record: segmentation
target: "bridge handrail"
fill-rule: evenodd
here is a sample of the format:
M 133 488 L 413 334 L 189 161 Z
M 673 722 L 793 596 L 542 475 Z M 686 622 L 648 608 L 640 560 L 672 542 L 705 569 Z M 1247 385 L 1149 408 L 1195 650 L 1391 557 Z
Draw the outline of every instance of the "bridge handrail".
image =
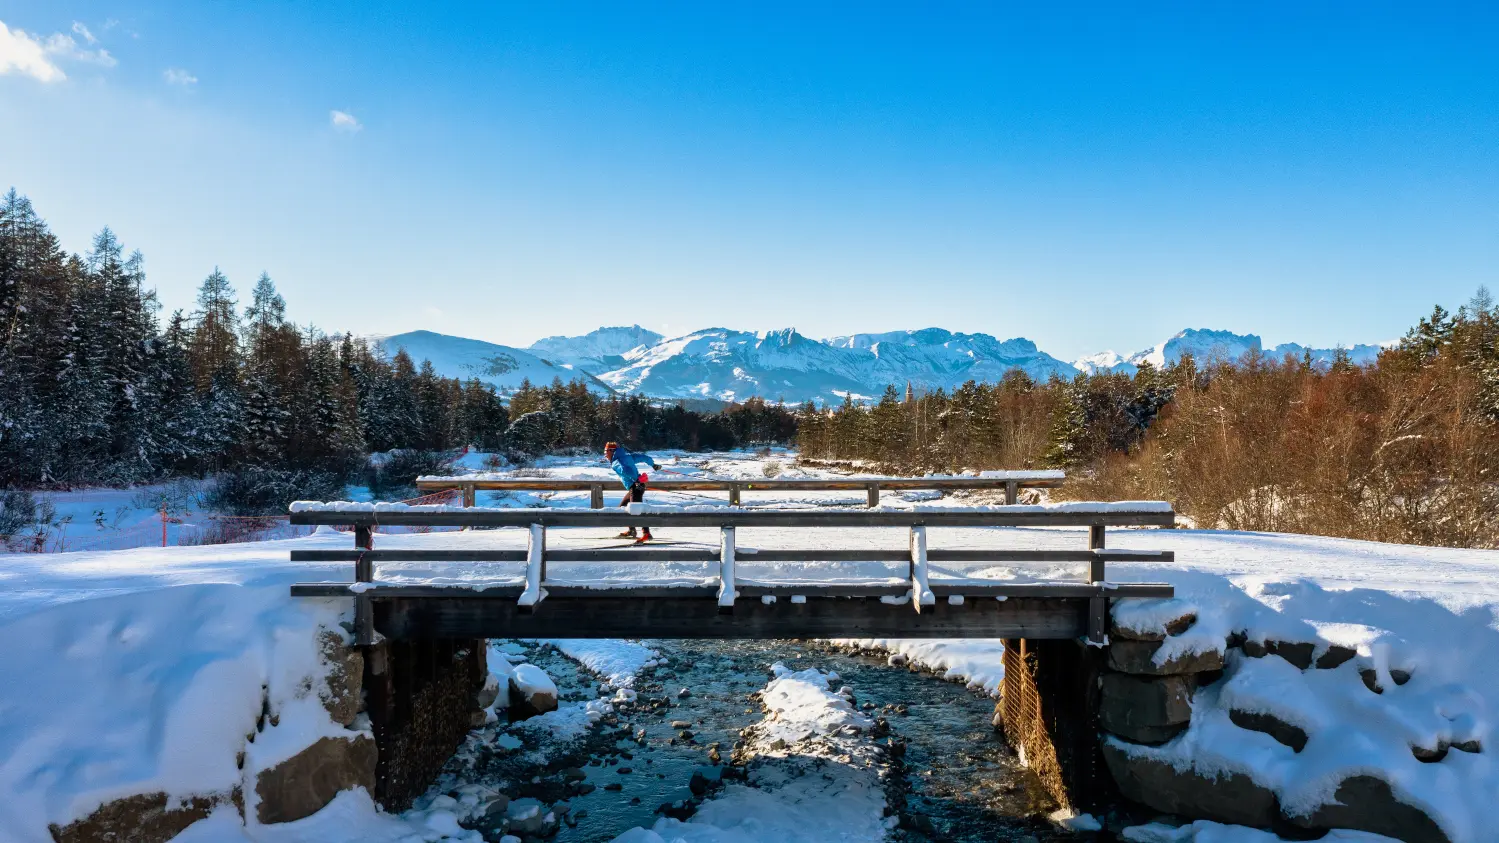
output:
M 1124 556 L 1147 561 L 1171 561 L 1168 552 L 1105 551 L 1106 526 L 1174 526 L 1175 514 L 1171 504 L 1157 501 L 1093 502 L 963 508 L 927 507 L 870 511 L 770 510 L 712 506 L 666 507 L 638 504 L 612 511 L 541 508 L 490 508 L 374 503 L 300 501 L 291 505 L 289 520 L 293 524 L 354 526 L 355 530 L 355 578 L 349 589 L 356 594 L 356 638 L 363 644 L 373 640 L 374 563 L 392 556 L 373 552 L 372 529 L 380 525 L 495 527 L 523 527 L 529 532 L 526 551 L 406 552 L 429 560 L 525 561 L 525 584 L 516 601 L 522 611 L 533 611 L 548 595 L 547 561 L 616 561 L 608 550 L 547 551 L 547 527 L 608 526 L 707 526 L 721 530 L 718 552 L 645 548 L 624 551 L 640 561 L 719 561 L 717 596 L 720 611 L 731 613 L 739 593 L 734 569 L 738 556 L 771 560 L 787 551 L 744 552 L 735 545 L 739 527 L 906 527 L 909 531 L 909 550 L 897 554 L 859 550 L 788 551 L 810 561 L 847 559 L 862 555 L 908 561 L 908 600 L 917 613 L 936 603 L 937 594 L 928 578 L 929 560 L 982 561 L 986 555 L 1020 561 L 1088 561 L 1088 637 L 1102 643 L 1106 633 L 1108 583 L 1105 574 L 1106 561 Z M 1027 551 L 940 551 L 934 555 L 928 549 L 928 527 L 1088 526 L 1087 552 Z M 308 560 L 323 558 L 317 551 L 293 551 L 293 557 Z M 1170 587 L 1153 584 L 1156 594 L 1167 594 Z
M 869 507 L 878 505 L 880 490 L 1004 490 L 1007 504 L 1015 504 L 1020 488 L 1059 488 L 1065 480 L 1065 473 L 1058 470 L 987 471 L 978 476 L 929 476 L 925 477 L 851 476 L 816 478 L 725 479 L 698 477 L 669 478 L 656 474 L 648 485 L 658 491 L 723 491 L 728 493 L 730 504 L 738 504 L 743 491 L 866 491 Z M 578 478 L 522 477 L 493 473 L 448 476 L 427 475 L 416 478 L 417 489 L 424 491 L 461 490 L 465 506 L 474 506 L 476 490 L 499 491 L 590 491 L 592 508 L 602 508 L 605 490 L 619 487 L 613 478 Z
M 539 524 L 548 527 L 614 526 L 624 524 L 689 527 L 841 527 L 1138 526 L 1172 527 L 1175 523 L 1175 511 L 1168 502 L 1146 501 L 1106 502 L 1070 502 L 1053 504 L 976 507 L 921 507 L 863 510 L 801 509 L 750 509 L 722 506 L 671 507 L 640 504 L 606 510 L 547 508 L 504 508 L 372 503 L 299 501 L 291 504 L 289 519 L 293 525 L 515 527 Z

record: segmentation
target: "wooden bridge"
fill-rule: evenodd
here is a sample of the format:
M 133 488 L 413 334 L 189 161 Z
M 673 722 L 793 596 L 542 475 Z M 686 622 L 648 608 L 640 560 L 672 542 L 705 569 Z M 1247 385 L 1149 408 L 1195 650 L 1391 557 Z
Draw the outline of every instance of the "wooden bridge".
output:
M 389 639 L 524 637 L 551 638 L 691 638 L 956 637 L 1105 640 L 1108 602 L 1111 597 L 1172 597 L 1170 584 L 1108 582 L 1105 565 L 1112 560 L 1171 562 L 1172 552 L 1107 549 L 1107 527 L 1174 527 L 1175 515 L 1168 503 L 1143 502 L 870 511 L 848 510 L 747 510 L 713 506 L 683 509 L 634 504 L 627 510 L 503 509 L 304 502 L 292 506 L 291 524 L 352 526 L 355 546 L 348 550 L 292 550 L 292 561 L 352 562 L 352 581 L 294 584 L 293 596 L 356 598 L 356 636 L 360 644 L 372 643 L 377 632 Z M 759 549 L 738 544 L 739 531 L 758 528 L 906 528 L 909 539 L 905 549 Z M 1073 550 L 929 548 L 930 530 L 959 527 L 1086 527 L 1087 546 Z M 615 530 L 632 525 L 659 528 L 717 528 L 718 547 L 547 548 L 548 530 L 599 527 Z M 525 549 L 374 549 L 372 530 L 379 526 L 526 529 Z M 769 582 L 739 575 L 739 562 L 905 562 L 905 576 L 897 581 Z M 652 584 L 629 579 L 578 581 L 557 578 L 555 563 L 707 563 L 711 576 Z M 928 565 L 932 563 L 1086 563 L 1086 578 L 1020 582 L 973 578 L 931 578 Z M 514 563 L 524 565 L 524 577 L 491 576 L 457 582 L 410 584 L 376 579 L 376 565 L 380 563 Z
M 1064 472 L 1055 470 L 989 472 L 980 477 L 956 477 L 770 478 L 759 480 L 726 480 L 697 477 L 674 479 L 654 475 L 649 484 L 650 490 L 666 492 L 726 492 L 729 505 L 740 506 L 743 492 L 782 491 L 864 491 L 869 508 L 878 506 L 881 491 L 937 490 L 942 491 L 975 490 L 1004 491 L 1006 505 L 1015 505 L 1021 488 L 1058 488 L 1065 482 Z M 612 479 L 592 479 L 492 477 L 485 478 L 424 476 L 416 480 L 417 489 L 427 493 L 450 490 L 460 490 L 464 507 L 475 506 L 476 491 L 589 491 L 591 509 L 604 508 L 606 490 L 618 490 L 619 484 Z

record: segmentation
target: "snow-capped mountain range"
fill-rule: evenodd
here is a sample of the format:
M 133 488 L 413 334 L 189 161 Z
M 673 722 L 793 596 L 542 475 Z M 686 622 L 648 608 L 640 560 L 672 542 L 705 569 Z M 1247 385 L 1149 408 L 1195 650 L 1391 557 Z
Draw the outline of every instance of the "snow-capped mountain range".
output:
M 550 336 L 522 349 L 419 330 L 378 340 L 388 354 L 403 348 L 418 362 L 429 358 L 438 372 L 449 377 L 477 377 L 509 395 L 526 379 L 537 385 L 583 378 L 595 392 L 642 393 L 651 397 L 741 400 L 755 395 L 789 401 L 840 402 L 846 394 L 857 400 L 877 398 L 888 384 L 903 389 L 907 382 L 919 390 L 952 389 L 969 380 L 996 382 L 1012 369 L 1020 369 L 1036 380 L 1099 372 L 1133 373 L 1145 361 L 1159 368 L 1178 361 L 1189 352 L 1198 361 L 1236 361 L 1255 349 L 1274 359 L 1309 354 L 1321 365 L 1331 364 L 1336 350 L 1307 348 L 1293 342 L 1265 349 L 1258 336 L 1189 328 L 1152 347 L 1126 356 L 1107 350 L 1069 363 L 1046 353 L 1025 337 L 1000 340 L 985 334 L 962 334 L 938 328 L 813 339 L 788 328 L 763 334 L 713 327 L 669 339 L 637 325 L 602 328 L 578 337 Z M 1346 350 L 1355 363 L 1373 362 L 1380 346 L 1358 345 Z

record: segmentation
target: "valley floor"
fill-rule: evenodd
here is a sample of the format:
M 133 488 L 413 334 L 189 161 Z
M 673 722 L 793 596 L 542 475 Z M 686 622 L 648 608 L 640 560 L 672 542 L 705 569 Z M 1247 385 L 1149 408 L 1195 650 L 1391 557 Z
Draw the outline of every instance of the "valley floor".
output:
M 78 819 L 112 798 L 157 791 L 173 795 L 231 790 L 322 734 L 340 729 L 304 690 L 318 672 L 314 640 L 319 626 L 335 630 L 350 608 L 340 600 L 291 600 L 286 589 L 294 581 L 350 579 L 346 565 L 289 563 L 291 548 L 348 548 L 349 535 L 322 529 L 307 538 L 249 544 L 0 556 L 0 736 L 0 840 L 48 841 L 48 826 Z M 1197 614 L 1198 624 L 1171 644 L 1178 651 L 1221 649 L 1228 636 L 1346 646 L 1358 655 L 1335 671 L 1282 671 L 1277 659 L 1231 659 L 1221 687 L 1200 696 L 1191 730 L 1161 749 L 1173 761 L 1244 771 L 1275 791 L 1287 807 L 1313 804 L 1351 770 L 1376 770 L 1403 798 L 1426 809 L 1453 843 L 1488 841 L 1499 822 L 1499 728 L 1499 554 L 1287 535 L 1186 530 L 1111 530 L 1110 547 L 1176 551 L 1172 566 L 1110 563 L 1113 581 L 1171 581 L 1178 597 L 1125 608 L 1140 615 Z M 470 833 L 423 812 L 399 818 L 379 813 L 363 792 L 344 794 L 314 817 L 281 826 L 241 825 L 233 811 L 222 811 L 178 838 L 190 841 L 472 840 Z M 751 549 L 782 547 L 904 548 L 903 530 L 740 530 L 739 576 L 782 580 L 902 581 L 904 566 L 755 564 Z M 744 831 L 746 811 L 768 818 L 788 780 L 752 794 L 727 789 L 685 822 L 664 819 L 621 839 L 636 843 L 765 839 Z M 899 654 L 986 693 L 994 693 L 1002 673 L 998 641 L 856 641 Z M 810 655 L 791 672 L 758 675 L 762 701 L 778 687 L 809 706 L 793 716 L 856 716 Z M 1084 530 L 933 529 L 931 547 L 976 548 L 1083 547 Z M 792 454 L 664 455 L 669 468 L 721 477 L 796 476 Z M 559 564 L 550 576 L 581 580 L 708 582 L 716 572 L 696 564 Z M 1257 732 L 1233 733 L 1223 711 L 1249 699 L 1304 727 L 1312 737 L 1298 754 Z M 409 581 L 520 580 L 520 565 L 381 565 L 380 579 Z M 376 535 L 377 547 L 524 547 L 522 530 Z M 1266 832 L 1199 823 L 1176 829 L 1153 826 L 1130 830 L 1138 841 L 1274 841 Z M 1005 579 L 1082 578 L 1063 566 L 935 566 L 932 575 Z M 862 495 L 827 493 L 791 496 L 745 495 L 749 506 L 863 505 Z M 604 697 L 574 703 L 606 705 L 644 665 L 593 663 L 609 687 Z M 586 496 L 513 495 L 479 500 L 480 505 L 586 505 Z M 597 461 L 558 458 L 534 468 L 560 476 L 604 476 Z M 599 547 L 602 529 L 549 530 L 550 546 Z M 1358 671 L 1408 674 L 1410 680 L 1379 695 L 1368 693 Z M 1482 752 L 1451 752 L 1437 764 L 1417 761 L 1410 748 L 1471 743 Z M 716 548 L 716 530 L 662 530 L 662 539 Z M 244 743 L 267 705 L 278 719 L 251 747 Z M 878 823 L 845 839 L 875 839 L 904 832 Z M 858 757 L 859 745 L 822 747 L 825 757 Z M 796 799 L 831 799 L 833 793 L 806 791 Z M 584 716 L 578 739 L 598 724 Z M 1343 840 L 1376 838 L 1341 832 Z

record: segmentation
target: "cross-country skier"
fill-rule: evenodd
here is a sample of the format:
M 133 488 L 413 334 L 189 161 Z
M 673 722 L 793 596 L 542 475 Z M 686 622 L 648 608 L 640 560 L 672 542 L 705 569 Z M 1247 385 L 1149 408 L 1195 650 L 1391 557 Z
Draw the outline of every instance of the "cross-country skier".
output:
M 626 507 L 632 502 L 642 502 L 649 476 L 642 473 L 639 468 L 640 463 L 648 464 L 654 470 L 661 470 L 651 456 L 642 452 L 633 452 L 621 447 L 615 442 L 607 442 L 604 448 L 604 454 L 614 472 L 618 475 L 627 491 L 619 506 Z M 638 538 L 634 525 L 623 531 L 618 538 L 635 538 L 638 543 L 643 543 L 653 538 L 649 528 L 644 526 Z

